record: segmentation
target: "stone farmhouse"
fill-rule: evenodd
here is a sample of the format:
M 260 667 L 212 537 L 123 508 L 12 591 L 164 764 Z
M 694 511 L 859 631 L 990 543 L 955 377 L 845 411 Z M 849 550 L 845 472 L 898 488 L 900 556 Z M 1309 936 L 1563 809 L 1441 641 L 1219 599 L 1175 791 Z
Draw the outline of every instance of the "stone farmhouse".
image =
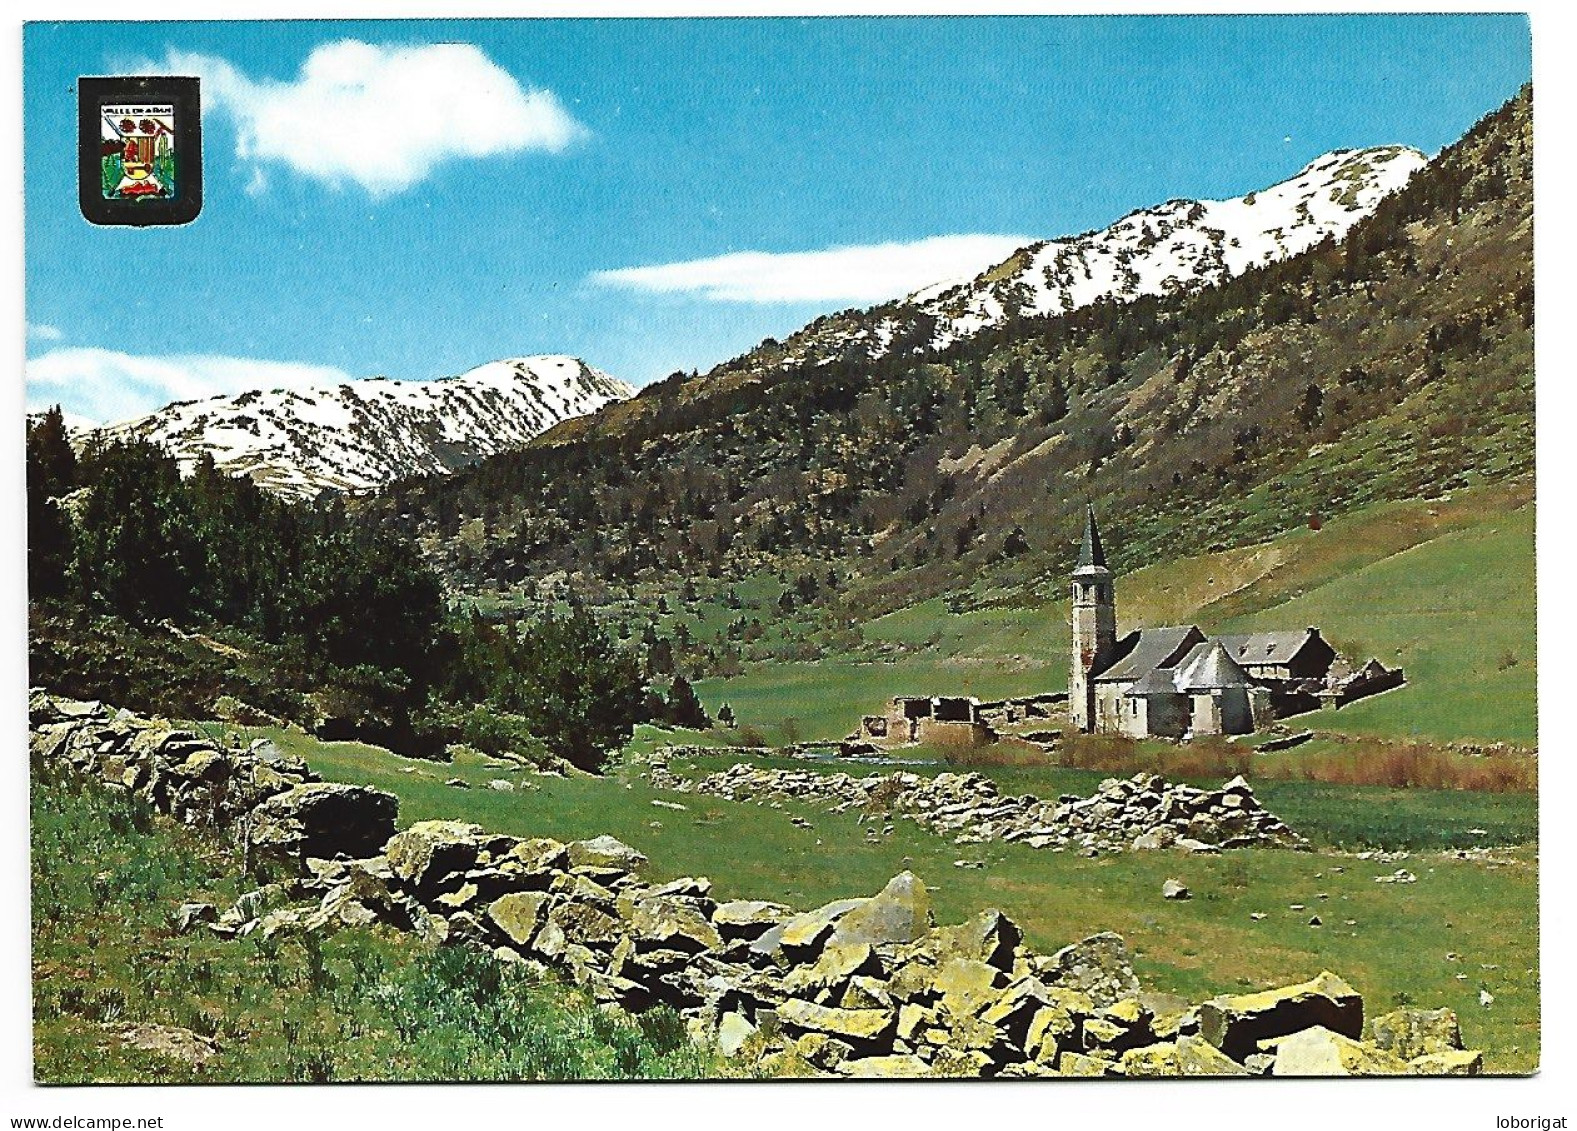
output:
M 1405 678 L 1401 669 L 1387 669 L 1375 659 L 1355 670 L 1314 628 L 1210 636 L 1194 625 L 1142 628 L 1117 637 L 1113 574 L 1107 565 L 1094 513 L 1090 507 L 1072 583 L 1072 658 L 1069 686 L 1071 724 L 1081 731 L 1179 739 L 1208 734 L 1243 734 L 1263 729 L 1275 719 L 1324 706 L 1338 707 L 1357 698 L 1400 685 Z

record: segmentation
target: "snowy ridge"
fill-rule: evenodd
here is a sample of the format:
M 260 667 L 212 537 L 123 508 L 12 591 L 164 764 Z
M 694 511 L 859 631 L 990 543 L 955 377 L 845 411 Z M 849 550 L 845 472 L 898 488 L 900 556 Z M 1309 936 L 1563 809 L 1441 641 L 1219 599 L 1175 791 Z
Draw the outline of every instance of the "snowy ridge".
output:
M 1201 287 L 1310 249 L 1329 236 L 1338 239 L 1428 162 L 1423 153 L 1403 145 L 1336 151 L 1320 157 L 1291 178 L 1272 187 L 1229 200 L 1177 200 L 1131 213 L 1102 230 L 1029 245 L 973 280 L 940 282 L 859 320 L 857 329 L 841 318 L 806 336 L 789 358 L 796 361 L 858 343 L 873 357 L 887 353 L 894 339 L 920 319 L 935 319 L 928 344 L 937 349 L 1013 317 L 1062 314 L 1106 299 L 1119 301 Z
M 406 476 L 449 472 L 506 449 L 518 447 L 564 419 L 593 412 L 605 404 L 633 396 L 634 388 L 569 356 L 538 356 L 490 362 L 457 377 L 423 382 L 372 378 L 320 389 L 252 391 L 169 405 L 153 414 L 97 430 L 107 437 L 136 437 L 165 445 L 188 475 L 205 452 L 222 471 L 251 477 L 259 486 L 294 498 L 310 498 L 325 489 L 347 492 L 367 491 Z

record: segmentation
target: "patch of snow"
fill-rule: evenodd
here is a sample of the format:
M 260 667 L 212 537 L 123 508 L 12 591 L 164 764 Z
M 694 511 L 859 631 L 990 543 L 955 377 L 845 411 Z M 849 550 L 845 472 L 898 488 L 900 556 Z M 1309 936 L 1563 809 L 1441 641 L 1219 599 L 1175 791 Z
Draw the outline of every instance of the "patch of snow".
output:
M 309 498 L 324 488 L 363 492 L 411 475 L 443 473 L 526 442 L 564 419 L 589 413 L 635 394 L 631 386 L 568 356 L 547 355 L 490 362 L 458 376 L 429 381 L 399 381 L 380 376 L 315 390 L 257 390 L 171 405 L 149 415 L 98 429 L 109 436 L 134 436 L 165 444 L 188 475 L 206 453 L 222 471 L 249 475 L 264 488 L 286 495 Z

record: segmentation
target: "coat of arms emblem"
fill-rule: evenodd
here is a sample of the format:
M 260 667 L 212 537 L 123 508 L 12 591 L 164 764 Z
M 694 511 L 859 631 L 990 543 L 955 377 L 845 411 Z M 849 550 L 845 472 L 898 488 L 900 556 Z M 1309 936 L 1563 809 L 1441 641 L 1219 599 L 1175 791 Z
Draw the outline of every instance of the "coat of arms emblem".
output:
M 119 76 L 115 77 L 83 77 L 78 80 L 79 203 L 84 217 L 94 224 L 147 226 L 188 223 L 200 213 L 203 194 L 200 91 L 198 78 L 171 76 Z
M 176 144 L 175 109 L 173 105 L 126 105 L 103 106 L 101 160 L 103 194 L 107 200 L 172 200 L 179 194 L 179 168 Z

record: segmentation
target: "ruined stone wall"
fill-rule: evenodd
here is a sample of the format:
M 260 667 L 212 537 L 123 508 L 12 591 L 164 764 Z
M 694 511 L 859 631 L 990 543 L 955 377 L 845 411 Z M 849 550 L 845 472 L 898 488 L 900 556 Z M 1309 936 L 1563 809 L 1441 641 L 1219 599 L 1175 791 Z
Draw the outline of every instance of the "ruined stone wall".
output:
M 271 743 L 260 741 L 244 749 L 223 747 L 210 739 L 164 721 L 145 719 L 92 702 L 80 702 L 35 692 L 30 697 L 30 743 L 32 756 L 79 771 L 113 789 L 128 791 L 181 823 L 229 830 L 246 849 L 303 859 L 309 856 L 364 855 L 377 851 L 393 834 L 398 801 L 390 794 L 366 787 L 322 782 L 301 760 L 282 755 Z
M 743 762 L 698 780 L 673 774 L 661 753 L 651 758 L 650 778 L 659 788 L 761 802 L 782 798 L 813 801 L 837 812 L 855 809 L 904 817 L 961 844 L 1000 840 L 1051 850 L 1106 851 L 1175 847 L 1202 853 L 1248 847 L 1307 848 L 1307 842 L 1257 802 L 1248 783 L 1240 776 L 1214 791 L 1168 782 L 1156 775 L 1140 774 L 1128 779 L 1106 779 L 1091 798 L 1064 797 L 1052 803 L 1029 795 L 1004 796 L 984 774 L 943 772 L 930 777 L 908 772 L 868 774 L 761 768 Z
M 991 729 L 982 723 L 946 720 L 932 718 L 920 721 L 918 741 L 924 744 L 940 746 L 973 747 L 988 745 L 995 741 L 996 736 Z

